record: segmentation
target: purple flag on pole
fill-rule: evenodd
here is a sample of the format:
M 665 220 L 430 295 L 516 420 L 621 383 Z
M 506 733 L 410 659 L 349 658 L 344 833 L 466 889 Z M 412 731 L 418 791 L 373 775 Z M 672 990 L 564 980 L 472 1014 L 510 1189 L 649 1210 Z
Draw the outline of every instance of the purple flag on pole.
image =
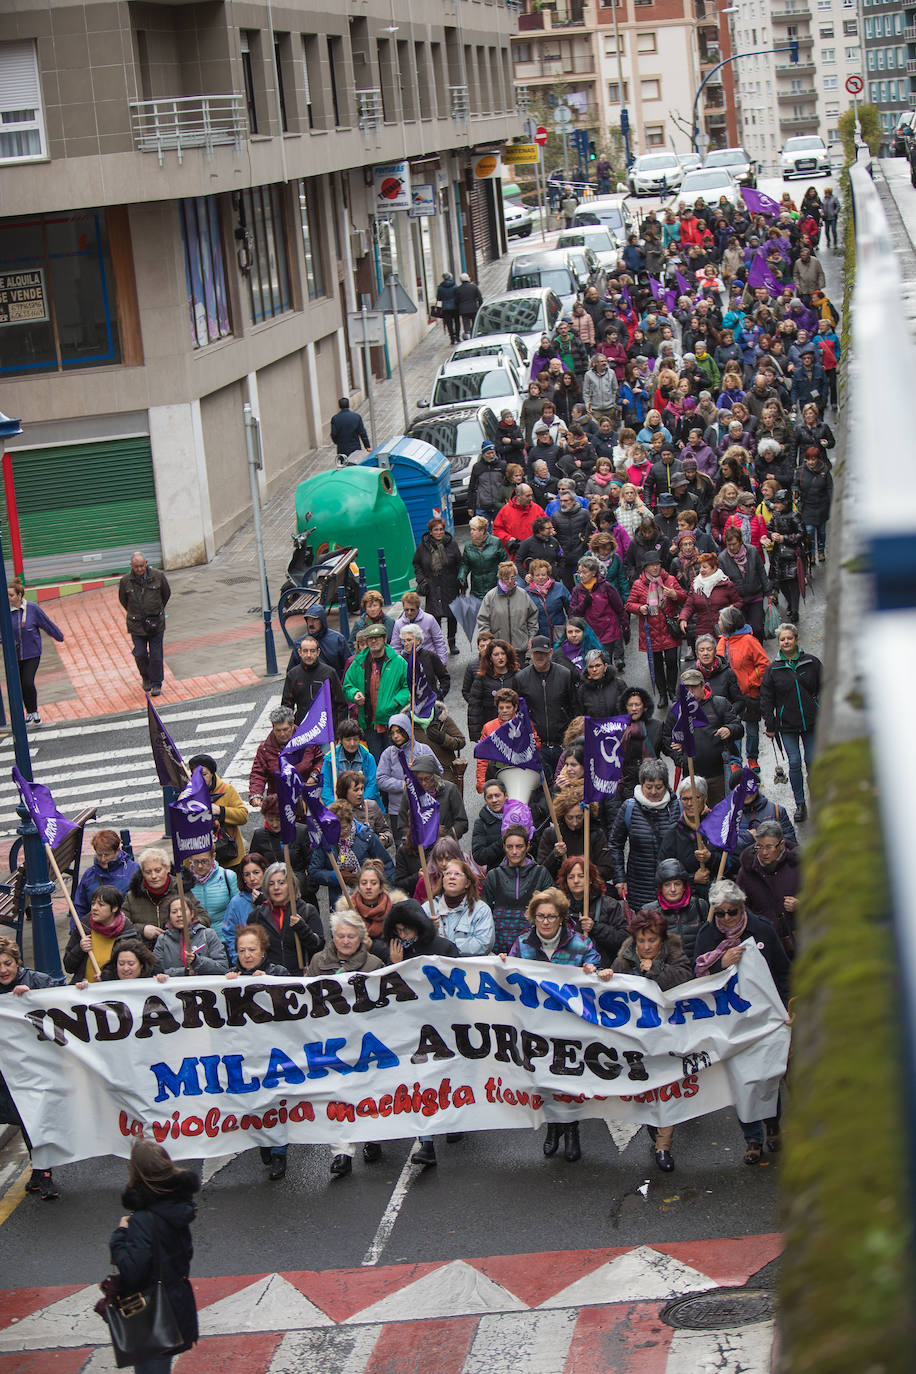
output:
M 661 283 L 650 275 L 648 275 L 648 279 L 651 293 L 656 302 L 660 300 L 662 295 L 662 290 Z
M 334 743 L 334 726 L 330 682 L 326 679 L 322 684 L 306 715 L 297 728 L 292 738 L 281 752 L 279 757 L 294 766 L 299 764 L 306 748 L 313 746 Z
M 410 816 L 410 828 L 415 844 L 430 849 L 436 842 L 439 836 L 440 822 L 440 808 L 438 800 L 428 792 L 418 787 L 403 750 L 399 748 L 398 757 L 404 776 L 404 785 L 408 800 Z
M 677 269 L 675 269 L 675 276 L 680 294 L 688 296 L 692 288 L 687 278 Z
M 12 776 L 20 792 L 23 802 L 38 830 L 45 845 L 56 846 L 70 833 L 78 828 L 57 809 L 50 790 L 46 786 L 26 780 L 17 767 L 13 765 Z
M 415 647 L 407 657 L 408 675 L 408 683 L 411 694 L 411 709 L 415 718 L 426 721 L 432 716 L 436 702 L 436 692 L 429 684 Z
M 541 771 L 540 757 L 524 698 L 520 698 L 516 715 L 476 744 L 473 751 L 475 758 L 496 762 L 503 765 Z
M 179 751 L 149 698 L 147 696 L 148 722 L 150 744 L 159 781 L 162 786 L 184 787 L 188 779 L 188 771 Z
M 778 216 L 781 212 L 781 207 L 771 196 L 749 187 L 741 187 L 741 194 L 748 211 L 752 214 L 762 214 L 766 216 Z
M 672 742 L 680 745 L 685 756 L 693 759 L 697 756 L 694 732 L 696 727 L 708 725 L 708 720 L 699 702 L 682 682 L 679 687 L 673 710 Z
M 598 802 L 616 793 L 622 773 L 623 764 L 622 749 L 624 734 L 631 721 L 629 715 L 604 718 L 585 717 L 584 744 L 585 777 L 584 782 L 584 799 L 585 803 Z
M 748 286 L 754 289 L 761 286 L 766 288 L 770 295 L 774 297 L 778 296 L 782 289 L 781 285 L 774 276 L 763 257 L 758 254 L 752 258 L 748 273 Z
M 211 849 L 213 845 L 213 824 L 212 801 L 209 790 L 204 780 L 202 769 L 198 766 L 175 802 L 168 806 L 172 836 L 173 854 L 176 868 L 181 869 L 184 860 Z
M 627 287 L 625 283 L 621 283 L 620 291 L 621 295 L 627 306 L 631 310 L 635 313 L 635 309 Z
M 326 850 L 332 850 L 338 845 L 340 837 L 340 821 L 336 814 L 324 806 L 319 789 L 305 788 L 303 794 L 306 802 L 307 828 L 310 841 L 314 847 Z
M 296 816 L 297 802 L 306 790 L 301 777 L 292 764 L 280 755 L 280 770 L 273 773 L 279 805 L 281 841 L 288 846 L 294 844 L 297 838 L 296 825 Z
M 675 308 L 677 303 L 677 292 L 672 289 L 668 289 L 665 293 L 665 298 L 668 310 L 672 312 Z
M 755 772 L 746 766 L 742 772 L 740 780 L 728 797 L 711 809 L 707 816 L 702 819 L 699 826 L 700 832 L 708 842 L 718 849 L 733 853 L 738 845 L 739 820 L 742 809 L 747 799 L 758 791 L 759 785 Z

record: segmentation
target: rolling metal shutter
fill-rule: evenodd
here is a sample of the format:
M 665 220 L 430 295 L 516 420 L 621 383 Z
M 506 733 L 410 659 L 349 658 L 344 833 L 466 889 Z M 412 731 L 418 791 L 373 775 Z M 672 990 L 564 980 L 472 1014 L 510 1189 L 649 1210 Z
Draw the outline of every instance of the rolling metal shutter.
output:
M 30 582 L 59 578 L 82 578 L 126 571 L 132 552 L 142 550 L 153 564 L 161 560 L 161 551 L 150 438 L 140 437 L 84 444 L 12 451 L 12 464 L 26 580 Z M 4 491 L 2 505 L 4 551 L 9 562 L 11 551 Z
M 491 231 L 490 200 L 488 193 L 488 183 L 475 178 L 471 185 L 469 196 L 469 203 L 476 249 L 481 261 L 491 261 L 499 254 L 494 249 Z

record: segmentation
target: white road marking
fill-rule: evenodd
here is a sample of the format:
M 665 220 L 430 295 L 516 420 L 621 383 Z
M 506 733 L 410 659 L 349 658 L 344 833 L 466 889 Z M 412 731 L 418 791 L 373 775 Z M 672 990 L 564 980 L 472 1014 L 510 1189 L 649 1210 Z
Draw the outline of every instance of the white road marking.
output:
M 480 1322 L 461 1374 L 491 1374 L 495 1371 L 509 1371 L 513 1374 L 564 1374 L 570 1347 L 579 1312 L 575 1309 L 548 1313 L 527 1312 L 484 1316 Z
M 209 1158 L 204 1161 L 202 1169 L 202 1186 L 206 1186 L 220 1171 L 229 1165 L 232 1161 L 238 1157 L 239 1151 L 229 1155 Z
M 706 1330 L 699 1331 L 677 1330 L 673 1336 L 666 1366 L 666 1374 L 768 1374 L 771 1364 L 774 1328 L 770 1321 L 757 1324 L 714 1331 Z
M 136 717 L 93 724 L 86 724 L 64 727 L 39 727 L 36 737 L 47 740 L 79 737 L 116 730 L 120 732 L 129 729 L 147 728 L 147 718 L 144 712 Z M 160 711 L 160 717 L 172 734 L 171 727 L 176 722 L 237 716 L 254 708 L 256 701 L 248 701 L 229 706 L 215 706 L 192 710 L 177 711 L 168 715 Z M 0 747 L 8 747 L 12 753 L 12 740 L 9 736 Z
M 230 1327 L 236 1333 L 263 1331 L 309 1329 L 334 1326 L 334 1322 L 281 1275 L 274 1273 L 263 1277 L 248 1286 L 201 1310 L 199 1314 L 200 1336 L 221 1335 Z
M 251 767 L 257 750 L 270 730 L 270 714 L 280 703 L 280 695 L 270 697 L 222 776 L 224 780 L 234 784 L 242 783 L 246 790 Z
M 418 1169 L 410 1163 L 410 1156 L 419 1145 L 417 1139 L 410 1147 L 402 1170 L 392 1192 L 374 1237 L 362 1261 L 362 1266 L 371 1266 L 377 1264 L 395 1226 L 413 1177 Z

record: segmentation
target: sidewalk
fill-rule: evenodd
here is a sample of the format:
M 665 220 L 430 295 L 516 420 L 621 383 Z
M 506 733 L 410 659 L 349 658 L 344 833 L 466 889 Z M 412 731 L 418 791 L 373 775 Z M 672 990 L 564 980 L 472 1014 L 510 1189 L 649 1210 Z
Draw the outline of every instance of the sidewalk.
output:
M 169 572 L 171 595 L 165 644 L 166 668 L 161 704 L 198 698 L 251 685 L 265 673 L 264 637 L 253 522 L 249 520 L 229 539 L 208 565 Z M 136 710 L 144 700 L 115 586 L 44 601 L 41 606 L 66 635 L 63 645 L 46 638 L 37 683 L 41 716 L 47 723 L 90 718 Z M 270 592 L 274 603 L 285 575 L 294 525 L 294 489 L 297 482 L 334 466 L 335 448 L 329 444 L 307 455 L 296 481 L 261 509 Z M 417 398 L 428 392 L 436 370 L 452 347 L 438 321 L 405 360 L 405 382 L 411 415 Z M 375 430 L 379 443 L 403 430 L 403 410 L 398 372 L 374 385 Z M 485 297 L 499 294 L 505 287 L 509 256 L 483 266 L 478 283 Z M 283 674 L 289 650 L 275 617 L 274 628 L 279 670 Z M 368 404 L 359 406 L 368 426 Z M 513 242 L 512 255 L 527 246 Z

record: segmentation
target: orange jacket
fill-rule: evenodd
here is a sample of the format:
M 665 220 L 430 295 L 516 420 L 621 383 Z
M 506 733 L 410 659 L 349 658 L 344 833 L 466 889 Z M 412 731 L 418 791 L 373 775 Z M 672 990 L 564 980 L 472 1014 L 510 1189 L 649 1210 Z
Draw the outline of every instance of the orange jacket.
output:
M 742 695 L 754 698 L 759 696 L 761 682 L 764 674 L 769 665 L 768 654 L 751 632 L 739 633 L 720 638 L 717 647 L 717 652 L 724 656 L 736 675 Z

